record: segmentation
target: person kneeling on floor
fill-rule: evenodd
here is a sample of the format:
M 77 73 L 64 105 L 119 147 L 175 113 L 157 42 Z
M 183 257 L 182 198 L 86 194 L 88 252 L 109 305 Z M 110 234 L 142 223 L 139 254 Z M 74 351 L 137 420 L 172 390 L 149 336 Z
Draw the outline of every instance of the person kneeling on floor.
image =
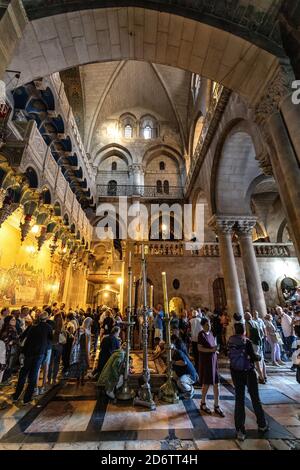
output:
M 124 380 L 124 370 L 126 354 L 126 343 L 123 343 L 120 349 L 116 350 L 111 356 L 106 363 L 99 377 L 97 384 L 98 387 L 103 387 L 105 390 L 107 396 L 112 399 L 115 399 L 115 391 L 121 387 L 122 387 Z
M 188 357 L 183 351 L 176 348 L 175 342 L 175 338 L 173 336 L 171 345 L 172 349 L 172 368 L 174 372 L 174 379 L 180 392 L 183 392 L 185 399 L 193 398 L 195 391 L 193 386 L 198 380 L 198 375 L 194 366 Z

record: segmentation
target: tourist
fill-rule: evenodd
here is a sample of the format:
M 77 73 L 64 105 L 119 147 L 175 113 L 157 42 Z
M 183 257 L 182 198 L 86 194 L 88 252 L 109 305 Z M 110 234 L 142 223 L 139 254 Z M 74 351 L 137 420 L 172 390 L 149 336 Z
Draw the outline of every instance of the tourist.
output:
M 13 401 L 17 401 L 22 393 L 27 377 L 28 379 L 28 383 L 23 400 L 24 404 L 30 403 L 32 399 L 33 393 L 36 386 L 39 372 L 39 370 L 46 354 L 48 345 L 52 341 L 53 332 L 51 326 L 47 324 L 48 316 L 48 312 L 42 312 L 40 315 L 38 324 L 33 326 L 28 333 L 26 341 L 23 348 L 23 353 L 25 357 L 23 366 L 20 370 L 16 390 L 13 396 Z
M 280 343 L 281 344 L 282 344 L 282 340 L 279 333 L 277 329 L 272 321 L 272 318 L 270 314 L 266 314 L 265 318 L 264 319 L 267 340 L 271 348 L 271 357 L 272 365 L 277 366 L 283 365 L 285 364 L 281 359 Z
M 63 319 L 62 314 L 59 312 L 55 314 L 54 318 L 53 339 L 51 356 L 48 373 L 48 385 L 56 385 L 56 381 L 59 369 L 60 362 L 62 354 L 64 344 L 66 344 L 67 338 L 65 333 L 63 329 Z
M 292 344 L 294 340 L 293 331 L 293 320 L 287 309 L 283 310 L 280 306 L 277 306 L 276 309 L 280 319 L 283 336 L 284 340 L 284 344 L 286 352 L 288 358 L 290 358 L 292 354 Z
M 124 377 L 124 371 L 126 352 L 126 343 L 123 343 L 120 349 L 116 350 L 111 356 L 105 365 L 99 377 L 97 384 L 98 387 L 104 387 L 107 396 L 112 399 L 115 399 L 115 391 L 123 385 Z
M 177 315 L 176 311 L 172 310 L 170 313 L 170 330 L 172 335 L 173 330 L 179 330 L 179 319 Z
M 0 340 L 4 342 L 6 350 L 5 370 L 3 371 L 2 384 L 9 384 L 12 376 L 14 364 L 15 364 L 18 353 L 19 340 L 16 328 L 16 319 L 11 315 L 7 315 L 4 319 L 3 325 L 0 332 Z
M 180 350 L 183 352 L 188 356 L 189 356 L 186 344 L 177 334 L 172 334 L 171 336 L 171 340 L 174 344 L 176 347 L 176 349 Z
M 292 363 L 296 371 L 296 379 L 299 384 L 300 384 L 300 339 L 298 339 L 297 342 L 297 348 L 294 352 L 292 356 Z
M 211 322 L 211 328 L 213 335 L 216 339 L 216 342 L 219 347 L 221 347 L 222 341 L 222 332 L 223 330 L 220 319 L 221 318 L 222 312 L 219 308 L 216 308 L 213 313 L 212 319 Z
M 98 376 L 100 375 L 106 363 L 113 353 L 116 350 L 120 349 L 120 331 L 121 331 L 119 327 L 115 326 L 109 335 L 103 337 L 100 346 L 100 350 L 97 368 L 93 372 L 93 376 Z
M 198 342 L 198 338 L 199 334 L 202 329 L 201 320 L 199 313 L 197 310 L 193 310 L 192 315 L 192 317 L 189 322 L 190 325 L 191 339 L 192 352 L 195 364 L 195 367 L 198 372 L 199 369 L 199 359 Z
M 157 307 L 156 311 L 155 309 L 154 326 L 155 329 L 154 333 L 154 337 L 159 337 L 162 341 L 163 337 L 163 326 L 164 312 L 163 312 L 161 304 L 158 304 Z
M 189 327 L 189 321 L 188 314 L 186 310 L 182 310 L 184 311 L 180 314 L 179 323 L 179 334 L 182 340 L 183 340 L 187 347 L 187 351 L 189 348 L 189 337 L 188 333 Z
M 229 318 L 226 310 L 225 309 L 222 313 L 222 314 L 220 317 L 220 322 L 222 330 L 221 335 L 221 349 L 226 355 L 227 347 L 226 348 L 227 341 L 227 330 L 229 323 Z
M 266 373 L 266 369 L 262 354 L 262 339 L 259 325 L 255 320 L 254 321 L 250 312 L 246 311 L 244 317 L 245 318 L 246 336 L 251 340 L 255 354 L 257 354 L 261 359 L 255 363 L 257 371 L 259 375 L 259 384 L 265 384 L 267 380 Z
M 47 347 L 44 358 L 41 365 L 41 371 L 43 374 L 42 384 L 38 392 L 40 394 L 44 394 L 47 389 L 47 385 L 49 368 L 51 359 L 52 351 L 52 345 L 53 335 L 52 336 L 52 337 L 48 339 L 47 346 Z M 44 312 L 48 312 L 48 319 L 46 320 L 47 324 L 51 327 L 52 331 L 52 334 L 54 331 L 55 325 L 54 321 L 50 318 L 52 314 L 52 312 L 51 307 L 47 306 L 46 305 Z
M 3 325 L 4 320 L 9 314 L 10 316 L 10 309 L 7 307 L 5 307 L 1 309 L 0 318 L 0 331 Z
M 77 384 L 84 385 L 84 379 L 89 367 L 88 343 L 89 339 L 82 325 L 76 331 L 72 348 L 70 358 L 70 376 L 77 379 Z
M 62 353 L 62 362 L 63 366 L 62 373 L 64 377 L 68 376 L 70 367 L 70 358 L 73 345 L 76 331 L 77 331 L 77 327 L 76 329 L 73 321 L 68 322 L 68 318 L 67 316 L 67 320 L 65 323 L 65 330 L 64 330 L 66 337 L 66 342 L 63 346 Z
M 198 339 L 199 363 L 199 381 L 202 388 L 202 396 L 200 410 L 207 414 L 212 414 L 212 412 L 206 403 L 206 395 L 211 384 L 213 386 L 214 396 L 214 412 L 221 417 L 225 416 L 219 404 L 219 377 L 217 359 L 217 345 L 214 337 L 211 331 L 211 325 L 209 320 L 205 317 L 201 319 L 202 330 L 199 334 Z
M 252 315 L 253 320 L 258 324 L 259 332 L 260 332 L 261 346 L 260 350 L 256 353 L 261 356 L 261 359 L 260 364 L 265 381 L 267 381 L 267 376 L 265 358 L 265 354 L 266 334 L 266 329 L 265 324 L 262 318 L 259 317 L 259 314 L 257 310 L 253 310 Z
M 4 342 L 5 341 L 0 340 L 0 385 L 2 382 L 2 380 L 4 372 L 6 368 L 6 346 Z
M 110 310 L 106 310 L 104 319 L 102 324 L 103 332 L 104 335 L 108 335 L 111 333 L 112 329 L 114 326 L 114 321 L 112 313 Z
M 87 351 L 88 355 L 90 355 L 91 345 L 91 330 L 93 321 L 91 317 L 86 317 L 84 321 L 83 322 L 82 326 L 84 330 L 87 337 Z
M 95 312 L 94 312 L 92 316 L 93 320 L 91 331 L 93 335 L 93 351 L 95 354 L 97 350 L 98 340 L 100 333 L 100 309 L 98 306 Z
M 245 327 L 243 323 L 236 323 L 234 326 L 235 330 L 235 334 L 229 338 L 228 345 L 228 354 L 230 361 L 230 367 L 233 383 L 235 387 L 235 426 L 238 440 L 242 441 L 246 438 L 245 429 L 245 421 L 246 417 L 245 410 L 245 387 L 247 387 L 257 421 L 259 431 L 265 433 L 268 429 L 268 427 L 262 407 L 259 396 L 257 377 L 255 370 L 255 363 L 259 361 L 260 357 L 255 352 L 252 343 L 245 335 Z
M 183 394 L 183 399 L 189 399 L 193 398 L 195 392 L 193 386 L 198 379 L 198 375 L 195 368 L 186 354 L 182 350 L 177 348 L 178 344 L 176 336 L 172 336 L 171 340 L 172 348 L 172 368 L 174 372 L 174 376 L 173 377 L 176 382 L 178 388 Z

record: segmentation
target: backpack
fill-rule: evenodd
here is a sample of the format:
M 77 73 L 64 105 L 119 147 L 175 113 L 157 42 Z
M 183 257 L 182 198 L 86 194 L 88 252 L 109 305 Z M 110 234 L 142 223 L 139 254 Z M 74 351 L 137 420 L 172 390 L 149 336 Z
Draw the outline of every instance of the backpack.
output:
M 254 345 L 260 346 L 261 344 L 261 338 L 258 325 L 257 326 L 255 322 L 253 326 L 252 320 L 246 323 L 248 323 L 250 334 L 250 339 Z
M 228 346 L 229 350 L 228 351 L 228 355 L 230 362 L 230 368 L 237 371 L 247 371 L 252 369 L 252 363 L 251 363 L 247 353 L 246 346 L 246 341 L 242 342 L 244 343 L 237 344 L 233 342 L 229 341 Z

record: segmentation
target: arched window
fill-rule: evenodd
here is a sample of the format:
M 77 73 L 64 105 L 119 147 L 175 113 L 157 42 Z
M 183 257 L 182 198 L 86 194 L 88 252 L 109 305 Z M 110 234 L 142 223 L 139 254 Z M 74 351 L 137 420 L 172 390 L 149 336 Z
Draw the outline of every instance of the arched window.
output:
M 165 162 L 161 161 L 159 164 L 159 167 L 160 171 L 164 171 L 165 169 Z
M 159 179 L 156 184 L 157 193 L 161 194 L 162 192 L 162 183 Z
M 144 129 L 143 135 L 145 139 L 151 139 L 152 137 L 152 130 L 150 126 L 146 126 Z
M 119 130 L 121 135 L 126 139 L 132 139 L 135 135 L 135 131 L 137 123 L 136 117 L 132 114 L 130 113 L 126 113 L 122 115 L 121 115 L 119 119 Z
M 127 139 L 131 139 L 133 136 L 133 129 L 131 125 L 129 124 L 127 124 L 124 129 L 124 137 Z
M 158 126 L 157 122 L 155 118 L 149 115 L 148 115 L 141 118 L 140 123 L 140 137 L 146 139 L 153 139 L 158 137 Z
M 116 171 L 117 169 L 117 162 L 112 162 L 111 169 L 112 171 Z
M 169 183 L 166 179 L 163 184 L 163 189 L 165 194 L 169 194 Z
M 115 180 L 111 180 L 110 182 L 109 180 L 107 191 L 108 196 L 116 196 L 117 194 L 117 182 Z

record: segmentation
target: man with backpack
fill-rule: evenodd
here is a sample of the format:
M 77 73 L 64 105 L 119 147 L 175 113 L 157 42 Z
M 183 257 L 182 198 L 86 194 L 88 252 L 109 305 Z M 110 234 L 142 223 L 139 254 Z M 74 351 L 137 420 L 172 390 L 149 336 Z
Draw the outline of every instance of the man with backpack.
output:
M 258 323 L 252 317 L 250 312 L 246 311 L 244 315 L 246 330 L 246 334 L 247 338 L 249 338 L 252 343 L 253 349 L 256 355 L 260 356 L 260 360 L 256 362 L 256 369 L 258 373 L 259 377 L 259 383 L 264 384 L 267 382 L 266 369 L 264 362 L 262 350 L 262 337 L 260 327 Z
M 266 421 L 264 412 L 260 401 L 257 378 L 255 370 L 255 364 L 260 360 L 260 356 L 255 354 L 252 343 L 245 335 L 245 327 L 243 323 L 236 323 L 234 326 L 235 334 L 229 338 L 228 345 L 228 353 L 230 364 L 231 375 L 235 389 L 235 410 L 234 414 L 235 420 L 235 426 L 238 440 L 244 441 L 246 437 L 245 430 L 245 421 L 246 417 L 245 410 L 245 387 L 247 386 L 256 418 L 259 432 L 264 433 L 268 431 L 268 425 Z

